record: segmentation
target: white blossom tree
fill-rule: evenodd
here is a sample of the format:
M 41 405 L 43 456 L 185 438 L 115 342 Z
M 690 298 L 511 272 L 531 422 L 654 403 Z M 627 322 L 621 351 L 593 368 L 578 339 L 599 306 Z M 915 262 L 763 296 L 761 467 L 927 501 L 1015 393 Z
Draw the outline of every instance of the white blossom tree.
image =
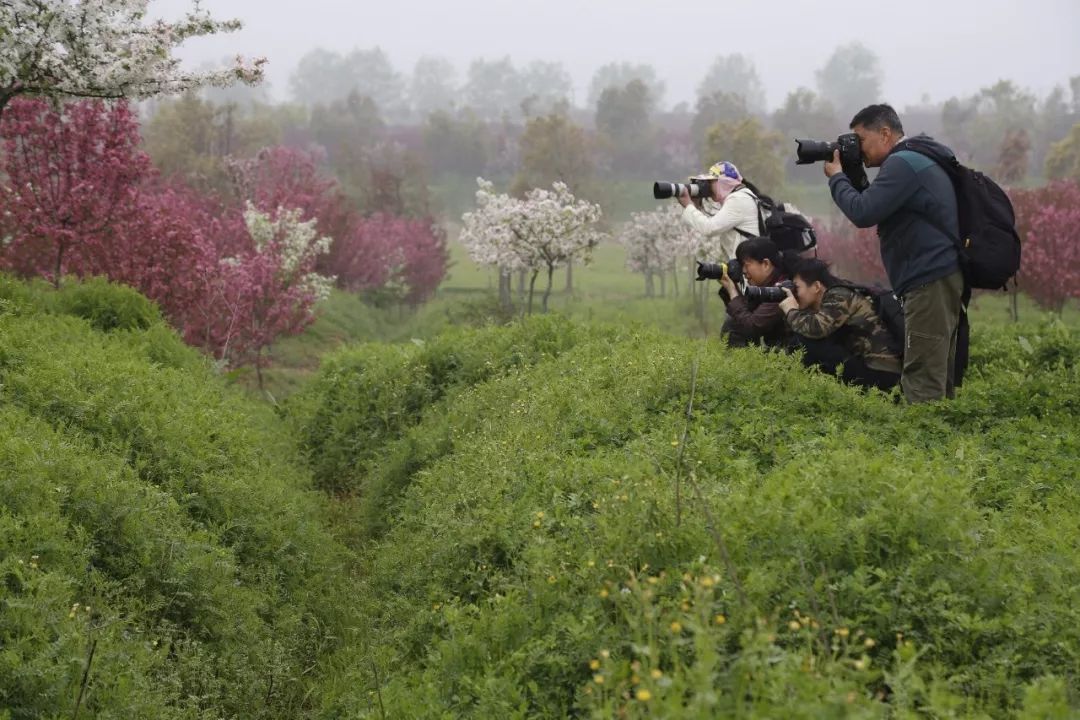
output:
M 178 22 L 149 21 L 146 16 L 149 0 L 0 0 L 0 112 L 17 95 L 28 94 L 47 97 L 142 98 L 165 93 L 177 93 L 204 85 L 224 87 L 238 81 L 253 84 L 262 80 L 265 59 L 246 60 L 239 56 L 231 67 L 213 71 L 184 71 L 172 51 L 189 38 L 237 30 L 242 26 L 238 20 L 216 21 L 195 2 L 186 17 Z
M 691 279 L 695 276 L 694 261 L 719 262 L 727 260 L 720 236 L 704 236 L 693 231 L 680 219 L 682 209 L 674 204 L 668 204 L 650 212 L 631 214 L 631 220 L 621 228 L 618 238 L 627 251 L 627 269 L 645 275 L 647 297 L 654 294 L 654 277 L 661 278 L 661 296 L 665 294 L 666 273 L 672 271 L 677 283 L 680 271 L 688 268 Z
M 477 209 L 464 215 L 461 240 L 475 262 L 499 267 L 500 276 L 500 296 L 505 305 L 509 303 L 509 279 L 512 272 L 521 269 L 530 271 L 528 310 L 531 314 L 536 279 L 542 270 L 546 270 L 547 284 L 542 302 L 542 311 L 547 312 L 555 268 L 578 259 L 588 263 L 592 251 L 604 236 L 595 227 L 602 214 L 598 205 L 576 198 L 562 182 L 553 183 L 552 190 L 535 189 L 528 192 L 523 200 L 495 192 L 493 184 L 481 178 L 478 180 Z
M 660 279 L 662 296 L 666 295 L 666 279 L 667 273 L 676 271 L 679 260 L 695 254 L 701 238 L 680 220 L 679 208 L 673 204 L 666 204 L 651 212 L 632 213 L 630 221 L 624 224 L 618 236 L 619 241 L 626 249 L 626 267 L 632 272 L 644 274 L 647 298 L 655 295 L 655 277 Z

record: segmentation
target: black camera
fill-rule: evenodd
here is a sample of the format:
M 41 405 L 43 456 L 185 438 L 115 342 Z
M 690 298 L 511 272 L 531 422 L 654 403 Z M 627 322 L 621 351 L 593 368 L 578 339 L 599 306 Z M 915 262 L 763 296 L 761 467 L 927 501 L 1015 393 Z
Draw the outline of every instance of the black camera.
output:
M 804 139 L 796 139 L 797 147 L 797 157 L 796 164 L 800 165 L 832 160 L 835 151 L 839 150 L 841 164 L 843 171 L 857 190 L 861 192 L 870 185 L 863 166 L 859 135 L 852 133 L 847 133 L 839 136 L 836 143 Z
M 687 184 L 668 182 L 655 182 L 653 189 L 654 199 L 667 199 L 681 196 L 685 190 L 691 198 L 707 198 L 712 197 L 711 184 L 716 178 L 691 178 Z
M 725 263 L 703 263 L 698 260 L 697 267 L 697 276 L 695 280 L 700 281 L 712 279 L 720 281 L 725 273 L 736 284 L 740 284 L 743 280 L 743 276 L 741 264 L 738 260 L 733 258 Z
M 786 297 L 785 288 L 791 290 L 793 294 L 796 292 L 794 284 L 790 281 L 783 281 L 774 286 L 756 286 L 750 285 L 745 288 L 744 294 L 748 301 L 755 302 L 771 302 L 775 303 L 782 302 Z

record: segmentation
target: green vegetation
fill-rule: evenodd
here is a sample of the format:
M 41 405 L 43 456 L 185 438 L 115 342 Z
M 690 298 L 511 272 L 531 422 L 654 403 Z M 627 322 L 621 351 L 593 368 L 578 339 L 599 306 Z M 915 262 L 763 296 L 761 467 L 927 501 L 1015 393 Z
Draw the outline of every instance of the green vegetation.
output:
M 486 717 L 617 716 L 624 705 L 632 717 L 887 717 L 930 716 L 1037 717 L 1078 708 L 1080 645 L 1075 589 L 1079 580 L 1076 468 L 1080 450 L 1080 336 L 1057 321 L 1037 327 L 984 329 L 976 335 L 971 376 L 958 402 L 934 407 L 898 407 L 885 395 L 864 395 L 804 370 L 790 357 L 726 350 L 711 342 L 679 340 L 641 327 L 583 326 L 547 317 L 510 328 L 462 332 L 451 340 L 407 349 L 375 345 L 334 354 L 298 413 L 315 467 L 356 468 L 350 484 L 369 565 L 362 601 L 377 629 L 369 650 L 389 672 L 380 697 L 391 717 Z M 694 364 L 698 364 L 693 421 L 684 420 Z M 648 701 L 625 701 L 641 689 Z M 352 450 L 332 434 L 355 439 Z
M 314 457 L 335 450 L 327 477 L 352 466 L 360 542 L 370 562 L 362 603 L 375 619 L 372 651 L 388 674 L 379 692 L 389 717 L 561 717 L 567 714 L 700 717 L 1044 716 L 1076 709 L 1080 634 L 1073 594 L 1079 579 L 1077 489 L 1080 337 L 1059 322 L 1026 329 L 1022 340 L 1009 328 L 978 332 L 970 378 L 959 401 L 934 407 L 904 407 L 805 372 L 792 358 L 729 350 L 644 329 L 588 326 L 541 317 L 512 328 L 462 332 L 450 342 L 411 349 L 373 345 L 336 354 L 298 408 Z M 684 415 L 696 362 L 695 414 L 688 426 Z M 331 435 L 335 430 L 356 441 L 351 449 Z M 487 367 L 480 364 L 477 347 L 489 347 Z M 375 687 L 357 677 L 359 697 Z
M 285 428 L 264 405 L 251 402 L 213 376 L 208 364 L 156 318 L 154 307 L 128 289 L 100 282 L 67 285 L 60 292 L 0 279 L 0 623 L 0 716 L 15 718 L 72 717 L 78 705 L 84 717 L 111 718 L 298 717 L 313 707 L 317 681 L 356 623 L 354 609 L 340 600 L 354 592 L 350 555 L 324 522 L 325 500 L 311 491 L 308 472 L 297 462 Z
M 793 357 L 723 348 L 712 333 L 690 339 L 672 333 L 696 323 L 688 298 L 648 301 L 596 302 L 594 293 L 618 298 L 619 276 L 604 255 L 595 269 L 582 271 L 564 312 L 501 325 L 487 294 L 453 289 L 412 316 L 364 309 L 337 295 L 315 330 L 289 347 L 313 372 L 275 410 L 232 387 L 125 289 L 107 285 L 0 283 L 0 461 L 4 475 L 0 521 L 0 704 L 12 718 L 85 716 L 382 718 L 739 717 L 1070 717 L 1080 710 L 1080 612 L 1075 601 L 1080 545 L 1080 339 L 1074 311 L 1009 323 L 1006 298 L 980 298 L 970 375 L 956 402 L 912 408 L 805 371 Z M 405 341 L 349 343 L 361 331 Z M 314 349 L 340 345 L 316 369 Z M 689 325 L 672 322 L 681 305 Z

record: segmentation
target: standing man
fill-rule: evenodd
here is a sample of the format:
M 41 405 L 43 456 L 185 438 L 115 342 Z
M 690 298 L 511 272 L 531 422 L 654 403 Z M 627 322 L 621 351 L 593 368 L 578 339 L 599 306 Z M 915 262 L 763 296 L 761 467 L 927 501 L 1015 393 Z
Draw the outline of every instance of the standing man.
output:
M 838 150 L 824 168 L 834 202 L 848 219 L 859 228 L 877 227 L 882 260 L 891 284 L 904 309 L 905 342 L 901 384 L 906 399 L 912 404 L 953 397 L 957 336 L 963 305 L 964 281 L 953 237 L 960 236 L 956 193 L 948 174 L 927 156 L 905 148 L 905 133 L 896 111 L 886 103 L 865 107 L 851 120 L 850 128 L 859 136 L 863 162 L 867 168 L 880 168 L 877 177 L 863 193 L 857 191 L 842 171 Z M 920 143 L 934 143 L 925 136 L 919 136 Z

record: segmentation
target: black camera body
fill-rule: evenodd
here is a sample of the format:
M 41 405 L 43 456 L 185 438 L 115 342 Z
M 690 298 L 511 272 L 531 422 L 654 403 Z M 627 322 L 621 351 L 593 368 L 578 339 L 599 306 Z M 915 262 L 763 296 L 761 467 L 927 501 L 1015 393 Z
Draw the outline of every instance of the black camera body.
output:
M 693 177 L 686 184 L 670 182 L 655 182 L 653 189 L 654 199 L 667 199 L 681 196 L 685 190 L 690 197 L 696 199 L 712 197 L 711 185 L 717 178 L 707 177 Z
M 841 164 L 843 171 L 858 191 L 862 192 L 870 185 L 863 166 L 859 135 L 852 133 L 846 133 L 838 136 L 836 143 L 831 142 L 803 139 L 796 139 L 797 147 L 797 165 L 811 164 L 815 162 L 832 160 L 835 151 L 839 150 Z
M 744 294 L 748 301 L 753 302 L 771 302 L 775 303 L 782 302 L 786 297 L 785 288 L 790 290 L 794 295 L 796 292 L 795 285 L 790 281 L 783 281 L 774 286 L 756 286 L 750 285 L 745 288 Z

